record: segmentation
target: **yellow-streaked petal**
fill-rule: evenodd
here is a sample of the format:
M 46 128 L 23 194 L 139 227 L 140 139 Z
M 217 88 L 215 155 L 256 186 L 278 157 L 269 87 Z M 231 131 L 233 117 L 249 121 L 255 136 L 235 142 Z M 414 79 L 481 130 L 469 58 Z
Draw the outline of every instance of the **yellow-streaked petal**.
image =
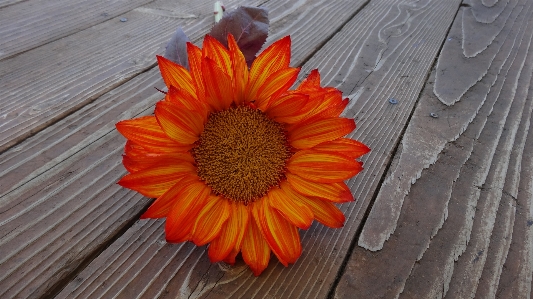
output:
M 157 56 L 157 59 L 160 71 L 164 81 L 167 87 L 174 86 L 184 90 L 192 96 L 196 98 L 196 89 L 190 74 L 187 69 L 182 66 L 171 61 L 161 56 Z
M 268 201 L 264 199 L 255 202 L 252 208 L 252 212 L 256 223 L 268 244 L 281 263 L 285 266 L 296 261 L 301 254 L 302 249 L 297 228 L 289 222 L 276 210 L 272 209 Z
M 266 81 L 259 89 L 255 98 L 256 102 L 256 106 L 262 111 L 266 111 L 270 104 L 271 100 L 276 98 L 287 91 L 294 83 L 296 81 L 300 68 L 287 68 L 278 71 L 271 75 Z
M 363 169 L 361 163 L 347 156 L 340 154 L 328 152 L 322 152 L 311 150 L 302 150 L 295 153 L 290 159 L 287 164 L 287 168 L 290 172 L 310 181 L 320 183 L 330 183 L 341 182 L 352 177 L 358 173 Z
M 200 212 L 207 202 L 211 192 L 210 188 L 200 181 L 189 183 L 177 196 L 174 204 L 167 215 L 165 227 L 166 237 L 167 242 L 174 243 L 184 242 L 191 239 L 191 231 Z
M 345 216 L 333 203 L 329 202 L 316 198 L 309 197 L 305 197 L 306 201 L 305 202 L 313 212 L 315 219 L 324 225 L 333 228 L 338 228 L 343 227 L 345 220 Z
M 231 60 L 230 53 L 221 43 L 212 36 L 206 35 L 204 39 L 202 49 L 204 57 L 207 57 L 214 61 L 217 66 L 225 73 L 230 77 L 234 76 L 233 75 L 232 64 Z
M 148 197 L 155 198 L 159 197 L 177 183 L 180 179 L 186 175 L 196 171 L 195 167 L 190 163 L 178 160 L 177 161 L 167 160 L 165 164 L 151 167 L 124 176 L 118 183 L 119 185 L 136 191 Z
M 369 148 L 364 144 L 356 140 L 351 139 L 347 138 L 340 138 L 335 140 L 322 143 L 312 148 L 316 151 L 333 152 L 342 154 L 354 159 L 358 158 L 370 152 L 370 148 Z
M 248 228 L 249 214 L 247 209 L 243 204 L 232 202 L 231 205 L 231 214 L 228 220 L 224 225 L 219 235 L 210 244 L 208 254 L 211 262 L 218 262 L 224 260 L 234 251 L 236 251 L 234 255 L 230 256 L 229 263 L 231 264 L 235 263 L 235 257 L 241 249 L 242 242 L 247 226 Z
M 198 246 L 204 245 L 210 242 L 219 235 L 220 231 L 230 215 L 230 204 L 228 200 L 217 196 L 210 196 L 206 204 L 202 209 L 198 215 L 192 234 L 192 241 Z
M 305 116 L 300 112 L 305 106 L 309 98 L 308 95 L 303 94 L 299 93 L 287 93 L 277 98 L 271 103 L 270 107 L 266 110 L 266 114 L 271 118 L 278 122 L 287 123 L 294 123 L 300 120 Z
M 244 103 L 246 99 L 246 87 L 248 80 L 249 72 L 247 64 L 245 58 L 233 36 L 230 34 L 228 34 L 228 47 L 230 52 L 230 56 L 232 61 L 233 73 L 233 82 L 235 101 L 236 104 L 239 105 Z
M 256 223 L 252 219 L 249 223 L 244 236 L 242 246 L 242 256 L 245 263 L 249 265 L 255 276 L 258 276 L 267 268 L 270 257 L 270 248 L 266 241 L 263 237 Z
M 259 89 L 273 73 L 289 67 L 290 59 L 290 53 L 291 41 L 289 36 L 287 36 L 267 47 L 254 61 L 250 69 L 247 90 L 248 99 L 252 100 L 256 98 Z
M 202 50 L 196 46 L 189 42 L 187 42 L 187 48 L 189 64 L 190 72 L 192 80 L 196 88 L 197 94 L 196 92 L 197 97 L 200 102 L 206 102 L 205 95 L 205 89 L 203 76 L 202 69 L 202 63 L 203 57 Z
M 298 91 L 307 92 L 311 91 L 315 91 L 321 89 L 320 84 L 320 75 L 317 69 L 313 69 L 307 77 L 307 78 L 303 80 L 297 88 Z
M 165 101 L 171 102 L 176 105 L 177 108 L 189 110 L 197 112 L 202 115 L 203 119 L 206 120 L 207 118 L 207 114 L 208 110 L 207 103 L 201 101 L 196 98 L 191 96 L 187 93 L 182 90 L 175 87 L 171 86 L 165 97 Z
M 161 101 L 156 104 L 155 115 L 163 131 L 173 140 L 179 143 L 186 144 L 192 144 L 198 139 L 204 127 L 205 118 L 198 112 L 179 108 L 174 103 L 163 101 Z
M 340 203 L 354 201 L 353 196 L 351 192 L 347 186 L 343 182 L 335 183 L 317 183 L 309 181 L 291 173 L 285 173 L 288 181 L 295 191 L 301 194 L 306 196 L 317 197 L 325 199 L 332 202 Z
M 161 153 L 184 152 L 188 151 L 191 147 L 190 145 L 184 145 L 176 142 L 169 138 L 162 129 L 154 116 L 145 116 L 136 119 L 126 120 L 118 122 L 116 125 L 117 130 L 126 138 L 145 148 L 145 149 L 155 153 Z
M 298 149 L 307 149 L 324 142 L 331 141 L 346 135 L 355 129 L 355 123 L 353 119 L 341 118 L 326 118 L 324 119 L 313 119 L 295 125 L 288 130 L 288 135 L 292 146 Z
M 286 192 L 287 188 L 291 188 L 286 181 L 284 181 L 281 189 L 276 187 L 272 188 L 269 192 L 267 196 L 271 207 L 275 209 L 287 220 L 297 227 L 304 229 L 308 229 L 312 223 L 314 216 L 311 210 L 300 201 L 298 197 L 301 196 L 295 192 L 288 191 L 291 193 Z
M 205 58 L 202 65 L 202 71 L 204 75 L 206 94 L 206 102 L 216 111 L 220 111 L 229 108 L 233 100 L 234 93 L 233 95 L 232 79 L 225 73 L 209 58 Z
M 128 141 L 125 148 L 126 153 L 123 157 L 123 163 L 126 169 L 131 173 L 157 166 L 165 166 L 169 165 L 169 161 L 173 162 L 184 161 L 190 163 L 194 163 L 195 161 L 191 154 L 189 152 L 173 153 L 152 153 L 145 151 L 133 150 L 129 149 L 136 145 Z
M 141 215 L 140 219 L 155 218 L 161 218 L 166 217 L 172 207 L 176 202 L 180 193 L 186 188 L 190 185 L 199 181 L 197 177 L 193 174 L 189 174 L 182 177 L 167 191 L 156 199 L 151 205 L 146 212 Z

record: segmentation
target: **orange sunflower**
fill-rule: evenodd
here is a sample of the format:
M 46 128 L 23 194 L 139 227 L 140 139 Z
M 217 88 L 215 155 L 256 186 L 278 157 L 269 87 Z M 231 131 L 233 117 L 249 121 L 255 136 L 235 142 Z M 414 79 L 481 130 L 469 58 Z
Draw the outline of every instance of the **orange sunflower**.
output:
M 314 219 L 327 226 L 335 228 L 343 226 L 345 216 L 334 204 L 353 201 L 353 196 L 343 181 L 362 171 L 362 163 L 354 160 L 370 151 L 368 147 L 358 141 L 342 137 L 356 128 L 353 120 L 339 117 L 348 102 L 337 89 L 330 87 L 321 88 L 319 72 L 315 70 L 294 90 L 288 90 L 296 81 L 299 69 L 289 67 L 291 39 L 286 37 L 274 43 L 258 56 L 249 68 L 233 36 L 228 35 L 228 49 L 210 35 L 205 37 L 202 49 L 187 43 L 190 71 L 162 57 L 158 57 L 159 68 L 169 90 L 164 99 L 156 104 L 155 115 L 118 122 L 116 128 L 127 140 L 123 164 L 130 173 L 119 181 L 120 185 L 156 199 L 141 218 L 166 218 L 165 230 L 167 241 L 172 243 L 190 241 L 199 246 L 209 243 L 208 254 L 212 262 L 224 261 L 233 264 L 239 251 L 256 276 L 268 266 L 271 250 L 283 265 L 296 262 L 302 251 L 298 228 L 308 229 Z

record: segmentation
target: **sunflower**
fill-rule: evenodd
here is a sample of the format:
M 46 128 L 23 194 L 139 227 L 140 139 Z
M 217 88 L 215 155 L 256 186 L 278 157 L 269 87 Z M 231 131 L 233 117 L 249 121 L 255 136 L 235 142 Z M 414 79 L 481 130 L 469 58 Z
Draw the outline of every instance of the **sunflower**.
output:
M 160 70 L 168 91 L 164 99 L 156 104 L 154 115 L 119 122 L 116 126 L 119 132 L 127 138 L 123 163 L 129 173 L 119 181 L 120 185 L 156 199 L 141 218 L 166 218 L 165 228 L 166 240 L 173 243 L 191 241 L 200 246 L 209 243 L 208 256 L 212 262 L 224 261 L 233 265 L 238 252 L 257 276 L 267 267 L 272 251 L 283 265 L 296 262 L 302 251 L 298 228 L 308 229 L 314 219 L 329 227 L 336 228 L 344 226 L 345 216 L 334 204 L 354 201 L 353 196 L 344 181 L 362 171 L 362 163 L 354 160 L 370 151 L 368 147 L 357 141 L 343 137 L 356 128 L 353 120 L 339 117 L 348 102 L 336 88 L 320 87 L 320 74 L 315 70 L 294 90 L 289 90 L 297 78 L 300 69 L 289 67 L 291 42 L 290 37 L 282 38 L 263 51 L 249 67 L 233 36 L 228 35 L 228 48 L 209 35 L 204 38 L 202 50 L 189 42 L 187 48 L 190 71 L 162 57 L 157 57 Z

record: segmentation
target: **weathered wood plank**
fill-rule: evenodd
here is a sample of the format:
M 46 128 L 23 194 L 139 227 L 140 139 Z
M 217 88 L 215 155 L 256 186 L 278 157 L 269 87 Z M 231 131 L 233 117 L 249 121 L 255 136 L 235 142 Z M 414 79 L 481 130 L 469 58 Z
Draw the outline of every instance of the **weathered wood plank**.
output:
M 12 56 L 85 29 L 115 17 L 154 0 L 141 0 L 129 1 L 125 0 L 113 1 L 93 1 L 75 0 L 71 1 L 57 0 L 49 0 L 39 1 L 31 0 L 16 4 L 17 1 L 0 1 L 0 37 L 0 60 L 5 59 Z
M 58 298 L 84 297 L 92 293 L 127 298 L 131 288 L 143 293 L 138 297 L 183 297 L 188 296 L 196 298 L 217 297 L 239 297 L 268 296 L 284 298 L 325 298 L 328 293 L 361 220 L 393 149 L 407 120 L 425 80 L 426 75 L 458 7 L 460 2 L 425 1 L 419 2 L 406 1 L 401 3 L 383 1 L 379 3 L 371 2 L 303 66 L 303 74 L 316 67 L 324 71 L 323 83 L 337 86 L 353 99 L 346 116 L 357 118 L 359 128 L 368 129 L 356 131 L 356 137 L 368 143 L 374 150 L 365 160 L 365 172 L 349 183 L 360 201 L 342 207 L 348 218 L 346 227 L 341 230 L 332 230 L 316 225 L 301 234 L 304 251 L 298 262 L 289 268 L 284 268 L 278 263 L 273 262 L 259 278 L 254 278 L 242 262 L 234 267 L 209 263 L 204 247 L 196 248 L 188 244 L 173 245 L 165 244 L 163 234 L 142 244 L 136 243 L 137 238 L 149 238 L 147 229 L 155 221 L 139 221 L 82 272 L 59 294 Z M 387 101 L 392 96 L 398 97 L 400 104 L 396 107 Z M 157 221 L 159 232 L 163 230 L 163 222 Z M 298 32 L 293 35 L 299 38 Z
M 0 210 L 2 225 L 0 229 L 0 249 L 8 254 L 0 259 L 0 285 L 4 296 L 36 297 L 45 293 L 53 293 L 55 284 L 61 286 L 61 279 L 66 279 L 78 264 L 82 263 L 110 240 L 132 219 L 136 219 L 150 200 L 125 190 L 113 183 L 126 173 L 120 163 L 124 141 L 113 128 L 118 120 L 130 118 L 153 111 L 152 105 L 162 97 L 153 87 L 163 88 L 158 69 L 151 69 L 99 98 L 79 111 L 49 127 L 15 147 L 8 150 L 1 155 L 0 174 L 3 178 L 0 182 L 1 189 Z M 314 15 L 323 15 L 325 6 L 317 5 L 316 1 L 296 2 L 290 8 L 278 9 L 279 3 L 274 3 L 270 14 L 274 17 L 273 35 L 285 28 L 276 26 L 276 19 L 282 19 L 288 15 L 295 14 L 286 21 L 295 28 L 303 26 L 296 16 L 303 15 L 312 19 Z M 331 25 L 322 39 L 336 31 L 357 9 L 352 1 L 344 1 L 330 6 L 329 15 L 344 16 L 334 23 L 328 18 Z M 293 38 L 293 47 L 300 52 L 292 59 L 298 64 L 317 48 L 308 46 L 307 36 L 295 34 Z M 191 36 L 202 36 L 210 27 L 197 22 L 184 26 L 186 33 L 195 30 Z M 159 8 L 149 5 L 146 9 L 165 9 L 164 3 L 158 2 Z M 81 218 L 85 220 L 74 226 Z M 35 259 L 44 262 L 34 263 Z M 89 195 L 91 189 L 96 192 Z M 98 219 L 91 223 L 89 219 Z
M 436 68 L 429 80 L 405 134 L 392 166 L 363 230 L 359 244 L 376 252 L 372 252 L 359 247 L 355 249 L 348 263 L 346 272 L 337 289 L 336 296 L 342 298 L 348 294 L 365 298 L 474 298 L 495 298 L 501 272 L 516 277 L 505 270 L 506 259 L 511 259 L 518 271 L 517 260 L 524 262 L 523 271 L 531 270 L 527 248 L 531 247 L 530 243 L 523 244 L 527 236 L 525 225 L 515 220 L 514 199 L 520 191 L 517 184 L 526 185 L 533 179 L 522 161 L 532 151 L 525 144 L 529 129 L 532 107 L 530 89 L 533 71 L 531 47 L 533 25 L 531 21 L 532 5 L 527 1 L 521 1 L 517 4 L 511 0 L 509 4 L 515 7 L 504 27 L 494 39 L 496 53 L 491 53 L 490 47 L 473 58 L 464 58 L 461 40 L 462 13 L 471 8 L 463 8 L 454 22 Z M 484 72 L 485 76 L 452 105 L 433 94 L 439 79 L 445 76 L 474 76 Z M 531 275 L 526 275 L 517 282 L 506 279 L 509 286 L 503 298 L 527 298 L 530 291 Z M 485 69 L 459 74 L 455 65 L 463 64 L 466 59 L 477 60 L 482 61 L 476 66 Z M 395 201 L 396 217 L 391 217 L 391 210 L 378 200 Z M 519 225 L 518 242 L 510 239 Z M 438 118 L 429 117 L 432 112 L 438 114 Z M 515 253 L 512 244 L 518 247 Z

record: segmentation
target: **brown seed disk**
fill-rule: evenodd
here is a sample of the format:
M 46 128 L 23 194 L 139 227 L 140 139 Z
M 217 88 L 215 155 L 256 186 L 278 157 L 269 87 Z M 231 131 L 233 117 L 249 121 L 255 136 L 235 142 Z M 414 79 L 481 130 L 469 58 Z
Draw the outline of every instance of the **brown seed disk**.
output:
M 283 125 L 272 120 L 259 110 L 244 106 L 241 106 L 210 114 L 204 129 L 196 145 L 191 151 L 195 159 L 199 176 L 214 192 L 227 198 L 245 203 L 251 202 L 265 195 L 271 187 L 279 184 L 284 175 L 287 161 L 292 154 L 288 142 Z

